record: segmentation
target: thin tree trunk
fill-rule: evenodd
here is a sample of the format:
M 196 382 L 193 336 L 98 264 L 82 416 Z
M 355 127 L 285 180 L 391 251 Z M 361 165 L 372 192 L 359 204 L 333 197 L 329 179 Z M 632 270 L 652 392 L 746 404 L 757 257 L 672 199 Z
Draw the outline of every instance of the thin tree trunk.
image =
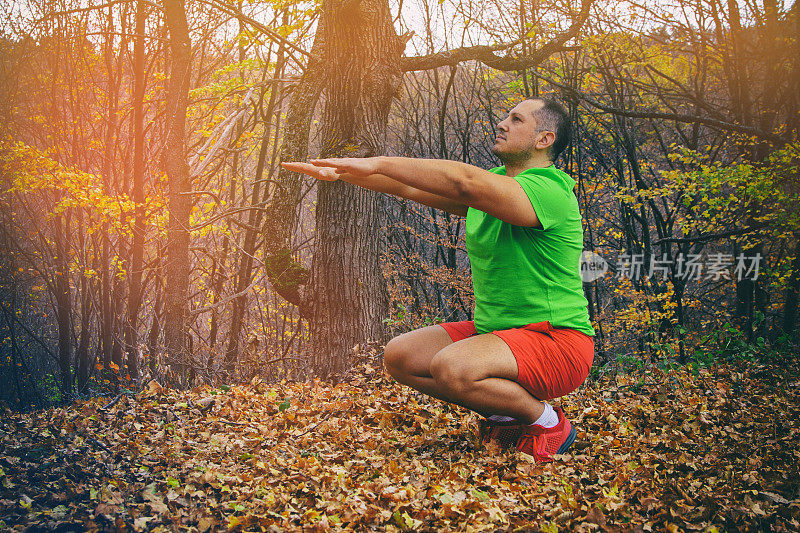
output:
M 69 223 L 62 214 L 54 218 L 54 236 L 56 256 L 55 261 L 55 275 L 54 283 L 56 307 L 56 317 L 58 329 L 58 358 L 61 377 L 61 390 L 64 401 L 72 394 L 73 386 L 72 363 L 71 322 L 71 294 L 69 280 L 68 245 L 65 239 L 68 234 Z
M 104 221 L 102 239 L 101 284 L 101 297 L 102 305 L 101 328 L 102 364 L 107 369 L 111 361 L 115 340 L 114 335 L 115 323 L 118 318 L 114 312 L 113 307 L 112 286 L 110 229 L 108 222 Z M 108 33 L 104 57 L 109 88 L 108 94 L 109 102 L 104 143 L 105 152 L 103 158 L 102 180 L 104 194 L 111 196 L 111 176 L 113 169 L 114 142 L 116 137 L 117 121 L 117 108 L 118 104 L 113 63 L 113 25 L 114 21 L 111 7 L 109 7 L 108 20 Z
M 185 154 L 185 140 L 186 116 L 191 65 L 191 47 L 184 4 L 184 0 L 164 0 L 165 21 L 169 31 L 170 63 L 170 77 L 166 100 L 167 134 L 164 152 L 164 161 L 169 187 L 169 218 L 167 230 L 167 252 L 164 323 L 165 345 L 168 362 L 181 384 L 185 384 L 188 363 L 187 340 L 188 318 L 188 295 L 190 268 L 189 255 L 189 228 L 191 204 L 191 184 Z
M 798 301 L 800 294 L 800 241 L 798 241 L 795 246 L 794 258 L 791 269 L 792 273 L 786 288 L 786 293 L 783 314 L 782 332 L 788 335 L 792 335 L 796 327 L 798 311 Z
M 142 276 L 144 245 L 144 174 L 145 170 L 144 149 L 144 95 L 145 91 L 144 54 L 144 35 L 147 15 L 145 2 L 138 0 L 136 14 L 134 54 L 133 134 L 134 140 L 132 201 L 136 204 L 134 217 L 128 302 L 128 317 L 125 330 L 125 338 L 128 372 L 133 380 L 138 380 L 139 373 L 138 364 L 138 318 L 142 296 Z
M 84 280 L 81 280 L 82 291 L 81 300 L 81 330 L 78 345 L 76 351 L 76 363 L 77 367 L 76 378 L 77 379 L 76 388 L 78 392 L 82 392 L 88 383 L 93 356 L 90 356 L 89 350 L 91 335 L 91 299 L 88 293 L 91 284 Z
M 155 268 L 154 293 L 155 291 L 151 325 L 149 330 L 147 339 L 148 357 L 149 368 L 151 376 L 155 376 L 157 372 L 157 362 L 159 351 L 160 320 L 162 312 L 163 302 L 163 272 L 161 266 L 161 253 L 159 253 Z
M 88 381 L 91 363 L 89 352 L 91 321 L 91 300 L 89 291 L 94 284 L 84 276 L 81 276 L 79 285 L 80 287 L 80 334 L 76 352 L 75 364 L 76 372 L 76 388 L 79 393 L 83 390 Z M 79 226 L 78 236 L 81 253 L 85 255 L 86 243 L 86 230 L 84 222 L 84 213 L 78 210 Z
M 119 386 L 119 379 L 124 372 L 125 360 L 124 338 L 126 319 L 124 314 L 126 310 L 126 279 L 115 272 L 112 281 L 112 310 L 115 326 L 113 330 L 111 359 L 118 369 L 112 377 Z M 121 39 L 119 51 L 116 57 L 116 67 L 108 67 L 111 81 L 110 88 L 112 96 L 112 108 L 114 109 L 115 131 L 118 131 L 116 114 L 119 107 L 120 87 L 125 69 L 123 61 L 124 57 L 123 51 L 127 48 L 128 24 L 127 8 L 119 18 Z M 117 256 L 120 262 L 119 270 L 128 273 L 130 269 L 126 240 L 120 235 L 117 242 Z M 125 194 L 129 191 L 128 174 L 129 169 L 125 165 L 121 172 L 114 172 L 114 191 Z M 113 139 L 106 147 L 106 156 L 111 165 L 115 165 L 116 144 Z M 119 228 L 127 227 L 128 217 L 128 210 L 120 210 L 119 221 Z M 109 37 L 109 50 L 107 55 L 109 63 L 114 58 L 113 47 L 113 32 Z M 109 6 L 109 19 L 114 15 Z M 114 22 L 109 21 L 110 28 Z
M 236 280 L 234 294 L 243 293 L 251 283 L 253 267 L 253 257 L 257 247 L 258 229 L 261 225 L 263 214 L 261 209 L 250 210 L 248 221 L 248 228 L 245 235 L 240 265 Z M 247 299 L 247 295 L 242 295 L 233 300 L 228 346 L 225 356 L 224 364 L 227 374 L 234 373 L 239 351 L 239 344 Z M 269 138 L 272 131 L 271 124 L 268 119 L 262 139 L 255 175 L 255 181 L 251 196 L 251 204 L 260 208 L 267 199 L 269 188 L 265 183 L 263 193 L 261 189 L 266 158 L 270 143 Z M 277 79 L 284 66 L 284 47 L 281 42 L 278 52 L 274 75 Z M 271 117 L 277 101 L 278 88 L 276 84 L 271 91 L 266 117 Z
M 308 270 L 299 263 L 291 248 L 291 238 L 296 222 L 302 182 L 299 175 L 280 167 L 275 178 L 275 186 L 265 215 L 264 236 L 265 272 L 274 291 L 287 301 L 298 307 L 301 318 L 307 318 L 309 311 L 305 305 L 301 294 L 308 280 Z M 304 160 L 308 154 L 309 131 L 314 110 L 322 88 L 323 62 L 321 51 L 324 47 L 324 16 L 317 30 L 307 66 L 302 78 L 292 89 L 292 96 L 286 118 L 280 156 L 280 161 L 291 161 Z

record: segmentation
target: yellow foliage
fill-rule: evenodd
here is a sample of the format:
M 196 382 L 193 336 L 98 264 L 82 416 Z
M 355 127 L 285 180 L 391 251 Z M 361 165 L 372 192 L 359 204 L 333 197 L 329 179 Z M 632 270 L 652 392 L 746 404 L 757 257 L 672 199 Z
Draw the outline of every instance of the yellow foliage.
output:
M 46 153 L 6 136 L 0 140 L 0 172 L 3 178 L 1 195 L 15 195 L 26 202 L 33 204 L 36 198 L 44 199 L 46 207 L 45 218 L 50 218 L 80 208 L 89 216 L 86 220 L 86 231 L 91 234 L 97 231 L 110 231 L 120 234 L 129 235 L 133 232 L 129 222 L 123 225 L 122 220 L 129 218 L 121 215 L 133 212 L 136 205 L 127 194 L 112 195 L 104 191 L 101 176 L 65 167 L 56 162 Z

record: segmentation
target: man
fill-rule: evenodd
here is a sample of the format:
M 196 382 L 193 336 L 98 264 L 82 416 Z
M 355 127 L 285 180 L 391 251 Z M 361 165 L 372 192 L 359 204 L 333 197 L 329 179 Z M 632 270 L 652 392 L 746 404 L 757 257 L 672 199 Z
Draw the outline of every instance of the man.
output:
M 470 409 L 487 417 L 481 424 L 482 439 L 525 452 L 542 462 L 552 460 L 552 454 L 567 452 L 577 435 L 561 409 L 544 402 L 575 390 L 588 376 L 594 353 L 593 334 L 579 271 L 583 239 L 580 214 L 573 190 L 575 181 L 552 165 L 569 141 L 569 119 L 562 106 L 552 101 L 538 98 L 522 101 L 499 123 L 493 151 L 505 165 L 488 171 L 461 162 L 390 157 L 312 160 L 308 163 L 284 163 L 284 167 L 323 180 L 341 179 L 369 189 L 388 193 L 466 217 L 466 245 L 471 264 L 475 299 L 474 321 L 438 324 L 403 334 L 387 343 L 384 354 L 387 371 L 400 382 L 432 396 Z

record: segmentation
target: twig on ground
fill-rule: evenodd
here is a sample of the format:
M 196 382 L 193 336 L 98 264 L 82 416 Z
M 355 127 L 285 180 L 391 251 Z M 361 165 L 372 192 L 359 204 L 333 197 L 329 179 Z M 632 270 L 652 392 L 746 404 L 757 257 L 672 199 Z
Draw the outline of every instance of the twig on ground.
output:
M 118 403 L 121 399 L 123 395 L 123 393 L 119 393 L 113 400 L 104 406 L 99 408 L 99 410 L 105 412 L 110 409 Z

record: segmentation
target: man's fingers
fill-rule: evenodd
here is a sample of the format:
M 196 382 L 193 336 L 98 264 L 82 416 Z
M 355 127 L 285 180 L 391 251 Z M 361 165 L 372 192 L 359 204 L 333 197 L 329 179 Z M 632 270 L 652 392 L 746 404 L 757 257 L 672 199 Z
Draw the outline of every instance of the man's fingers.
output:
M 339 158 L 327 158 L 325 159 L 310 159 L 309 161 L 316 166 L 328 167 L 339 168 L 347 166 L 347 159 Z
M 318 167 L 334 168 L 337 174 L 351 174 L 362 177 L 372 174 L 376 172 L 374 162 L 371 158 L 327 158 L 323 159 L 312 159 L 309 161 Z
M 308 171 L 313 172 L 317 168 L 313 165 L 308 163 L 298 162 L 282 162 L 281 165 L 288 170 L 293 171 L 302 172 L 306 172 Z
M 280 164 L 288 170 L 295 172 L 303 173 L 312 177 L 319 177 L 319 176 L 323 170 L 323 168 L 316 166 L 312 164 L 300 162 L 284 162 Z
M 335 181 L 339 179 L 337 175 L 337 170 L 319 166 L 313 164 L 301 162 L 282 162 L 281 165 L 288 170 L 295 172 L 303 173 L 314 178 L 329 181 Z
M 328 158 L 324 159 L 310 159 L 309 161 L 315 165 L 316 167 L 329 168 L 333 169 L 336 174 L 345 174 L 353 170 L 353 162 L 345 158 Z

